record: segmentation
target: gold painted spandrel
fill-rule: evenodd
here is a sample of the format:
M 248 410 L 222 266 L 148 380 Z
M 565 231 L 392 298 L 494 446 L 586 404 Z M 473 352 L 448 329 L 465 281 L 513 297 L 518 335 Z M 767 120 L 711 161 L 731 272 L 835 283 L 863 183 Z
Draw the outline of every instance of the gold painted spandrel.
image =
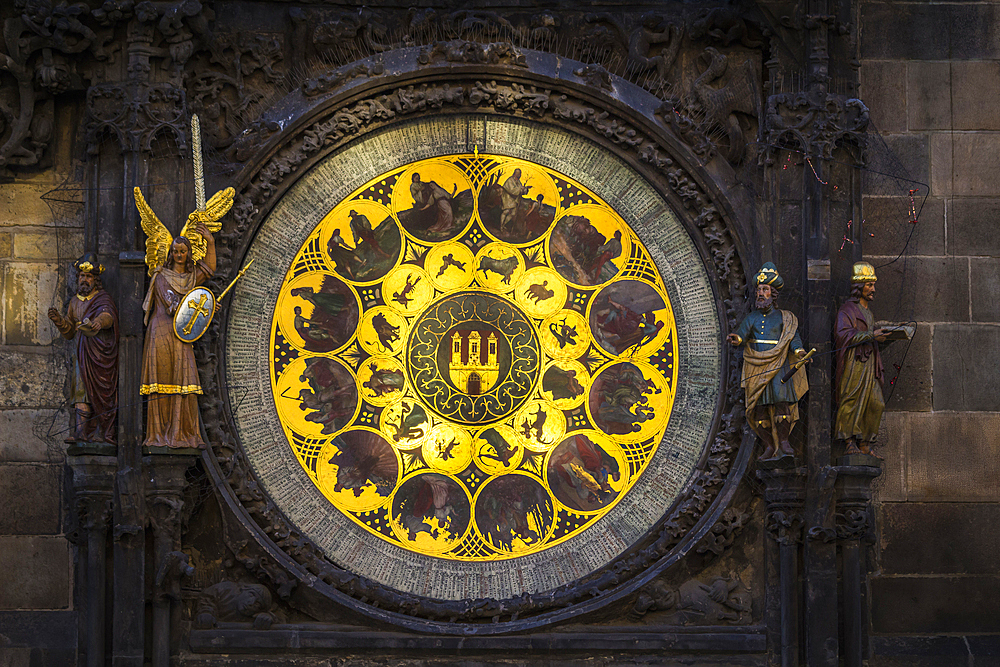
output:
M 616 212 L 584 186 L 549 168 L 504 156 L 463 154 L 418 161 L 379 176 L 330 209 L 300 250 L 278 294 L 271 330 L 271 388 L 290 451 L 332 507 L 367 531 L 368 538 L 437 558 L 471 561 L 504 560 L 537 553 L 581 534 L 628 495 L 656 450 L 669 421 L 676 383 L 676 326 L 663 281 L 644 246 Z M 508 585 L 485 577 L 482 595 Z M 437 591 L 444 584 L 428 580 L 425 585 Z M 473 584 L 452 582 L 466 591 Z

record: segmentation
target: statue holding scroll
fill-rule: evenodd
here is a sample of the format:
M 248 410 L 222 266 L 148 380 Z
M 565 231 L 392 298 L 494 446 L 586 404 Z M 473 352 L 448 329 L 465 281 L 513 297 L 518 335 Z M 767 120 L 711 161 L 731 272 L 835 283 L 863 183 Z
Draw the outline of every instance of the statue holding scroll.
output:
M 788 438 L 798 418 L 797 401 L 808 391 L 808 383 L 802 363 L 807 357 L 798 333 L 798 321 L 793 312 L 775 309 L 774 302 L 784 283 L 773 263 L 767 262 L 755 277 L 755 309 L 742 322 L 736 332 L 728 335 L 727 340 L 732 346 L 744 346 L 742 385 L 745 392 L 746 416 L 754 433 L 764 442 L 765 448 L 760 460 L 765 461 L 792 460 L 795 454 Z

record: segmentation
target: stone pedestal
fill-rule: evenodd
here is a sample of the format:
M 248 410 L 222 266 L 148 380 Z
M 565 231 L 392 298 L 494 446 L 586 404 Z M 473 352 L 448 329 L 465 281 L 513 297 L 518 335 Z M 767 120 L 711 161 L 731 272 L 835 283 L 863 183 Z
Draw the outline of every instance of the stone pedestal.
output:
M 105 647 L 105 566 L 107 531 L 111 517 L 117 459 L 114 455 L 69 455 L 66 460 L 72 476 L 73 506 L 82 535 L 82 542 L 86 553 L 84 570 L 85 574 L 85 645 L 87 667 L 103 667 L 105 663 L 104 651 Z
M 168 667 L 170 660 L 170 637 L 173 624 L 172 603 L 179 598 L 179 577 L 193 575 L 193 568 L 189 565 L 187 555 L 180 551 L 181 525 L 181 516 L 184 505 L 183 493 L 187 483 L 184 474 L 198 459 L 191 455 L 164 453 L 147 455 L 142 460 L 147 479 L 145 491 L 146 503 L 153 532 L 153 551 L 154 577 L 152 593 L 153 608 L 152 639 L 152 667 Z
M 765 624 L 768 629 L 768 665 L 786 667 L 798 664 L 800 595 L 798 583 L 803 522 L 802 512 L 806 493 L 806 468 L 758 470 L 757 477 L 765 485 L 766 525 L 769 536 L 765 550 L 766 596 Z

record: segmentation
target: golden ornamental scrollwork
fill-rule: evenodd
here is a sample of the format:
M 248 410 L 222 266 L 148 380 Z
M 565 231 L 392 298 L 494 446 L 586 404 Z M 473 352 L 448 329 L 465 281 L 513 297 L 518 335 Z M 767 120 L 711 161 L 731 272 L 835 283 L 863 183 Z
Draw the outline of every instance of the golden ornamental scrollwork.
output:
M 280 289 L 270 331 L 272 393 L 288 444 L 311 479 L 333 505 L 376 538 L 422 554 L 454 560 L 479 561 L 514 558 L 559 544 L 584 531 L 628 495 L 658 447 L 670 418 L 677 378 L 677 333 L 664 282 L 644 245 L 613 208 L 582 185 L 550 168 L 508 157 L 475 153 L 424 159 L 379 176 L 331 208 L 300 249 Z

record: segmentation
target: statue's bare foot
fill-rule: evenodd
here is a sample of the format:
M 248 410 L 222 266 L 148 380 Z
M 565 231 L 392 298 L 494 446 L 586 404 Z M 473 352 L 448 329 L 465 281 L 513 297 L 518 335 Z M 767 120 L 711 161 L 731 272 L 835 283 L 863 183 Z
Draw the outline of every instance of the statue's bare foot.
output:
M 864 453 L 858 447 L 855 441 L 852 439 L 847 441 L 847 445 L 846 454 L 850 455 L 855 454 L 859 454 Z
M 870 443 L 862 442 L 860 449 L 860 453 L 870 456 L 877 459 L 881 461 L 885 459 L 872 452 Z

